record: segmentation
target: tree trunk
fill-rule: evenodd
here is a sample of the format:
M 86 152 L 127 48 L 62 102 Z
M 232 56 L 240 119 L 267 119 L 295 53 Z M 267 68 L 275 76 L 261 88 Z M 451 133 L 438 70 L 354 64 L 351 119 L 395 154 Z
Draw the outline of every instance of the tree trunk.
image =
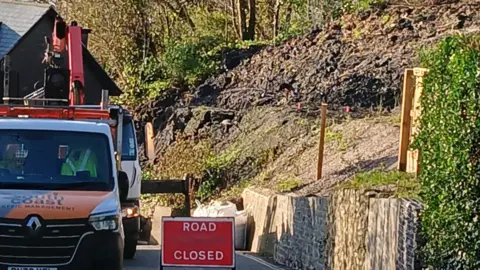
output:
M 180 1 L 176 0 L 175 1 L 175 2 L 179 8 L 179 10 L 177 10 L 169 1 L 171 0 L 164 0 L 163 2 L 171 11 L 175 13 L 181 18 L 185 21 L 186 21 L 189 26 L 194 30 L 196 29 L 195 25 L 193 21 L 190 17 L 188 13 L 188 11 L 184 5 L 178 2 Z
M 235 31 L 238 38 L 242 38 L 242 30 L 240 25 L 238 21 L 238 11 L 237 4 L 237 0 L 231 0 L 232 16 L 232 20 Z
M 244 40 L 254 40 L 255 38 L 256 17 L 256 0 L 249 0 L 249 21 L 248 28 L 246 32 L 246 36 Z
M 239 20 L 239 29 L 241 33 L 242 39 L 243 40 L 245 40 L 246 36 L 246 26 L 247 28 L 246 21 L 246 12 L 247 0 L 238 0 L 237 6 L 238 10 Z
M 278 31 L 280 18 L 279 19 L 280 9 L 280 0 L 276 0 L 274 8 L 273 28 L 273 38 L 275 42 L 276 40 L 276 39 L 278 35 Z

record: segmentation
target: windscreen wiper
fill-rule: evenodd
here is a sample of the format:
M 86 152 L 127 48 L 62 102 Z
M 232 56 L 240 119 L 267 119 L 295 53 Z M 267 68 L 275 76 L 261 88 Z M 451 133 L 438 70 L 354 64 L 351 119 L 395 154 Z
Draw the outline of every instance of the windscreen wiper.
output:
M 39 189 L 46 188 L 45 184 L 43 183 L 23 183 L 5 182 L 0 182 L 0 189 Z
M 58 188 L 55 189 L 71 189 L 87 187 L 95 187 L 95 188 L 99 187 L 103 187 L 107 184 L 106 183 L 93 181 L 83 181 L 79 182 L 72 182 L 62 183 L 58 183 Z

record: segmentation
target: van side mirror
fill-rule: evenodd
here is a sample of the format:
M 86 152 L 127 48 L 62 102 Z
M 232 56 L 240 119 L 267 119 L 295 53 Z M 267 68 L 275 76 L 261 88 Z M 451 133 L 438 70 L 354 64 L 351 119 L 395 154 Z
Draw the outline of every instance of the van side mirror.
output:
M 145 147 L 145 151 L 146 151 L 145 155 L 149 160 L 151 163 L 153 162 L 155 158 L 155 154 L 154 137 L 153 126 L 151 122 L 150 122 L 146 123 L 144 134 L 145 136 L 145 144 L 144 142 Z
M 120 201 L 126 201 L 128 196 L 129 188 L 129 184 L 128 175 L 123 171 L 119 171 L 118 174 L 118 182 L 120 198 Z

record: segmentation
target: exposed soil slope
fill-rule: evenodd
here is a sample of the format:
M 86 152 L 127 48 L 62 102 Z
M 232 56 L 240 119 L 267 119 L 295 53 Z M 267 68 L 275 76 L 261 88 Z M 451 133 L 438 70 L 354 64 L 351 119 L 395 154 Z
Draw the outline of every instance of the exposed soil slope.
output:
M 394 108 L 399 102 L 404 69 L 418 65 L 417 51 L 422 47 L 455 32 L 471 33 L 480 31 L 480 1 L 464 0 L 457 3 L 425 7 L 390 6 L 383 9 L 377 9 L 357 15 L 348 15 L 326 27 L 324 31 L 316 31 L 303 38 L 293 39 L 280 46 L 264 48 L 236 67 L 208 80 L 203 84 L 187 93 L 177 89 L 166 91 L 157 100 L 136 109 L 140 127 L 147 121 L 153 121 L 157 132 L 156 141 L 158 158 L 174 142 L 177 134 L 184 132 L 192 137 L 212 139 L 219 153 L 239 149 L 242 155 L 237 158 L 243 169 L 235 172 L 235 182 L 253 178 L 256 183 L 272 187 L 289 186 L 302 193 L 315 193 L 327 190 L 337 182 L 348 178 L 357 171 L 371 169 L 382 165 L 395 166 L 399 134 L 398 121 L 392 121 L 393 116 L 384 116 L 378 119 L 353 120 L 331 126 L 326 150 L 324 180 L 315 182 L 319 106 L 322 101 L 328 102 L 331 115 L 344 105 L 352 106 L 351 117 L 365 116 L 372 107 Z M 260 169 L 251 169 L 246 161 L 258 159 L 266 151 L 274 151 L 273 158 Z M 300 113 L 295 110 L 296 103 L 303 105 Z
M 473 32 L 479 30 L 480 8 L 480 1 L 465 0 L 458 3 L 426 7 L 408 7 L 394 6 L 370 11 L 357 15 L 347 15 L 326 28 L 323 32 L 314 32 L 304 38 L 292 40 L 278 47 L 269 47 L 247 60 L 240 66 L 208 81 L 197 92 L 197 102 L 232 109 L 244 109 L 256 105 L 278 105 L 284 102 L 285 92 L 283 88 L 288 87 L 299 92 L 299 99 L 307 106 L 316 107 L 322 100 L 332 104 L 368 107 L 382 103 L 389 106 L 395 105 L 395 97 L 399 97 L 403 69 L 417 64 L 417 52 L 421 45 L 428 44 L 446 35 L 456 32 Z M 204 95 L 213 93 L 214 98 L 206 99 Z

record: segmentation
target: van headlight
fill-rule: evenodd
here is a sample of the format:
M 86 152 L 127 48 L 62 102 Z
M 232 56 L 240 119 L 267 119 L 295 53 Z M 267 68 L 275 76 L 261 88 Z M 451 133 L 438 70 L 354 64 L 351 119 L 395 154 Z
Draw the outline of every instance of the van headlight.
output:
M 93 226 L 96 231 L 103 231 L 107 230 L 110 231 L 114 231 L 118 229 L 120 225 L 121 219 L 121 215 L 119 212 L 118 214 L 111 215 L 113 214 L 103 215 L 94 215 L 90 216 L 89 221 L 89 223 Z
M 123 208 L 122 211 L 121 209 L 123 219 L 124 218 L 129 218 L 138 217 L 140 213 L 139 208 L 136 206 L 132 207 Z

